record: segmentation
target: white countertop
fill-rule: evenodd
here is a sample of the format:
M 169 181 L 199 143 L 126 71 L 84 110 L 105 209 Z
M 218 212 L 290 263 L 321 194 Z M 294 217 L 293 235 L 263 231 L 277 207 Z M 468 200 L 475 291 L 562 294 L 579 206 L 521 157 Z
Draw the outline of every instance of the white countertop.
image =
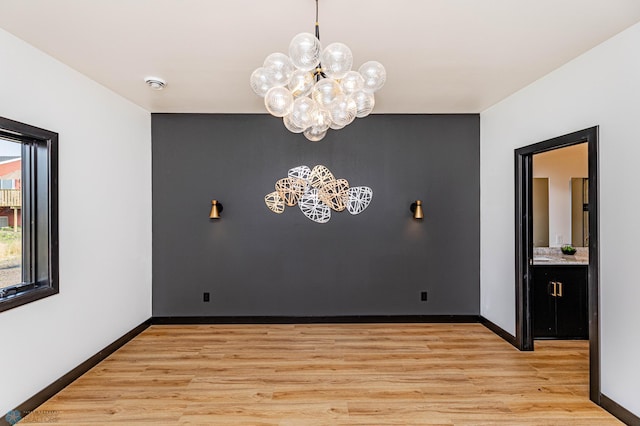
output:
M 574 255 L 566 255 L 561 252 L 560 247 L 534 247 L 533 266 L 552 265 L 588 265 L 589 263 L 588 247 L 576 247 L 577 251 Z

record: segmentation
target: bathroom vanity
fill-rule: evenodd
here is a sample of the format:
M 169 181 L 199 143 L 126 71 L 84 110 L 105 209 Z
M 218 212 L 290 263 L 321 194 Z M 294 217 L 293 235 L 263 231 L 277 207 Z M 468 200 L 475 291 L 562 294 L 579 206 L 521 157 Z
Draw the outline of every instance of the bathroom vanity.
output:
M 534 338 L 541 339 L 588 339 L 588 294 L 587 290 L 588 276 L 588 256 L 586 248 L 573 255 L 563 255 L 559 249 L 546 248 L 542 252 L 536 249 L 532 265 L 533 289 L 533 328 Z

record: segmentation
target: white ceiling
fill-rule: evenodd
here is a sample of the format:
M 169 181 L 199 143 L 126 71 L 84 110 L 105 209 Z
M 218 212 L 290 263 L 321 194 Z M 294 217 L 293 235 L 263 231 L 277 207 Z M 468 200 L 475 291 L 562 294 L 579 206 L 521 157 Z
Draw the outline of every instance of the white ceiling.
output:
M 314 32 L 315 0 L 0 0 L 0 27 L 8 31 L 151 112 L 265 113 L 262 100 L 251 91 L 248 82 L 250 74 L 272 52 L 286 52 L 291 38 L 299 32 Z M 640 0 L 320 0 L 320 28 L 323 45 L 340 40 L 353 50 L 355 69 L 368 60 L 379 60 L 387 69 L 387 83 L 376 95 L 376 113 L 475 113 L 480 112 L 640 20 Z M 163 92 L 151 91 L 142 80 L 149 75 L 165 78 L 169 85 Z

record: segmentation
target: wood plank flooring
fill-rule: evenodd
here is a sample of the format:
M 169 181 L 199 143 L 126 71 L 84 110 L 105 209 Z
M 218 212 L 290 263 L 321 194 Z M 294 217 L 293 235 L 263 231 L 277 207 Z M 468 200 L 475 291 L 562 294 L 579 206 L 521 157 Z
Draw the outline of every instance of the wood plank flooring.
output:
M 614 425 L 622 423 L 588 400 L 588 341 L 537 341 L 535 352 L 519 352 L 480 324 L 321 324 L 317 325 L 230 325 L 152 326 L 25 418 L 22 423 L 78 425 L 108 424 L 201 425 L 576 425 Z

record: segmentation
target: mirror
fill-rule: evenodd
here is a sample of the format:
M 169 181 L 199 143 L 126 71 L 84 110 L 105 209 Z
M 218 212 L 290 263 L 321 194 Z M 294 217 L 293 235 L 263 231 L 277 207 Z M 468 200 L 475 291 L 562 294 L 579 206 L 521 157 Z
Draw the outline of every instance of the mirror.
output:
M 588 204 L 589 200 L 588 195 L 588 178 L 571 178 L 571 242 L 574 247 L 588 247 L 589 239 L 589 217 Z
M 533 185 L 532 193 L 533 197 L 533 243 L 534 247 L 549 247 L 549 178 L 533 178 Z
M 571 244 L 575 247 L 583 247 L 588 246 L 588 210 L 588 178 L 588 154 L 586 142 L 533 155 L 533 176 L 532 199 L 533 243 L 534 247 L 559 247 L 565 244 Z

